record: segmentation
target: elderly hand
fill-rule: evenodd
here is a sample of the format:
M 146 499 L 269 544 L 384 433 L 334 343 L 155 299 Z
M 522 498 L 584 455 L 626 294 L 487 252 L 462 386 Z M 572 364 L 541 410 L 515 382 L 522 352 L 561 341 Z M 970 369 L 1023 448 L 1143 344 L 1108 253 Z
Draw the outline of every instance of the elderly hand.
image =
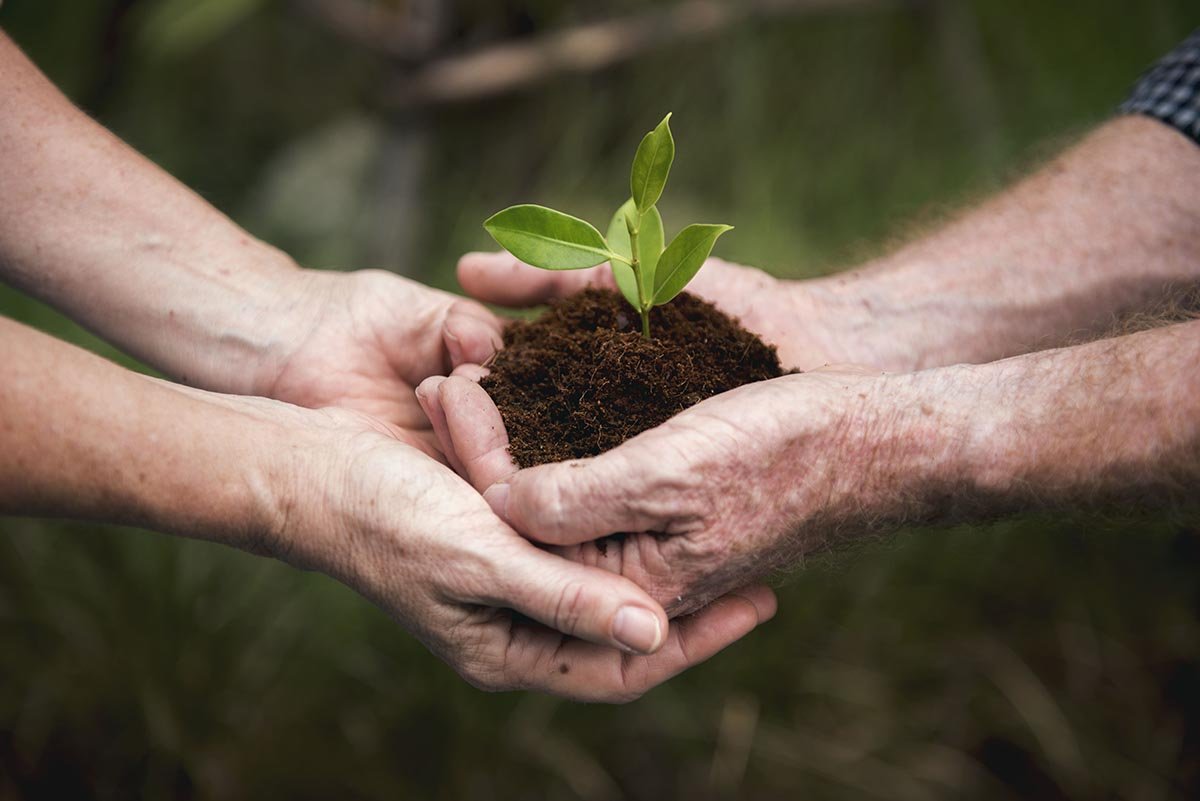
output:
M 421 436 L 346 409 L 309 410 L 267 399 L 213 394 L 137 374 L 22 326 L 0 319 L 0 347 L 11 354 L 0 398 L 0 454 L 0 514 L 44 514 L 133 525 L 226 544 L 330 575 L 374 601 L 473 683 L 490 689 L 531 688 L 585 700 L 626 701 L 742 636 L 774 612 L 774 598 L 767 589 L 745 589 L 693 619 L 669 624 L 662 607 L 632 582 L 602 570 L 571 563 L 536 547 L 498 519 L 475 489 L 421 450 Z
M 295 410 L 307 421 L 292 437 L 301 445 L 291 474 L 286 515 L 262 546 L 285 561 L 336 577 L 379 605 L 475 686 L 491 690 L 534 689 L 588 701 L 626 701 L 712 655 L 774 615 L 772 591 L 761 587 L 736 591 L 693 618 L 669 624 L 661 607 L 631 581 L 596 568 L 575 564 L 536 547 L 495 516 L 482 497 L 452 471 L 407 444 L 408 434 L 352 412 Z
M 810 370 L 826 364 L 871 361 L 868 355 L 847 350 L 855 339 L 832 335 L 842 328 L 821 322 L 829 317 L 847 325 L 861 310 L 857 305 L 846 310 L 813 281 L 783 281 L 759 270 L 715 259 L 709 259 L 686 289 L 738 319 L 748 329 L 777 347 L 784 368 Z M 469 253 L 459 261 L 458 278 L 466 293 L 482 301 L 510 307 L 532 306 L 570 295 L 589 287 L 616 289 L 609 265 L 574 271 L 545 271 L 528 266 L 506 253 Z
M 839 530 L 863 531 L 876 519 L 903 514 L 892 473 L 907 470 L 907 458 L 920 461 L 912 442 L 926 443 L 922 413 L 907 406 L 906 381 L 856 369 L 830 369 L 748 385 L 707 400 L 598 457 L 516 471 L 506 450 L 507 438 L 500 414 L 482 387 L 462 375 L 424 382 L 417 392 L 451 463 L 481 491 L 497 515 L 522 534 L 579 563 L 604 567 L 643 586 L 674 615 L 696 609 L 731 589 L 755 580 L 826 544 Z M 596 540 L 620 532 L 625 538 L 598 544 Z M 913 464 L 912 480 L 921 475 Z

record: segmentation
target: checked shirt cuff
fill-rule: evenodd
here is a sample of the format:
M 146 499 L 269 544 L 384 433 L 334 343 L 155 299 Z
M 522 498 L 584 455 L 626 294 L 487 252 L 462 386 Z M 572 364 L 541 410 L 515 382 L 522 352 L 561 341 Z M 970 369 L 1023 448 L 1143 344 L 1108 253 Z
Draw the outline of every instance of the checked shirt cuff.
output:
M 1146 115 L 1171 125 L 1200 145 L 1200 29 L 1197 29 L 1178 46 L 1142 75 L 1129 97 L 1119 108 L 1120 113 Z

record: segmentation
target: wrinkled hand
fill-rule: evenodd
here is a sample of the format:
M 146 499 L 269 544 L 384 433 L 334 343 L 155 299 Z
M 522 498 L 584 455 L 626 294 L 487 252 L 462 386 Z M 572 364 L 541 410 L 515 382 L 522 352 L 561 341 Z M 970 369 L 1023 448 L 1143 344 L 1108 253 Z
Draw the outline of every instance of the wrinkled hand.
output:
M 581 700 L 626 701 L 723 648 L 774 615 L 774 597 L 767 588 L 750 588 L 730 595 L 692 619 L 669 623 L 661 607 L 629 580 L 595 568 L 572 563 L 536 547 L 495 516 L 479 493 L 443 465 L 408 445 L 409 433 L 353 412 L 334 409 L 311 411 L 288 407 L 294 467 L 280 484 L 288 488 L 279 526 L 258 548 L 299 567 L 318 570 L 341 580 L 380 606 L 473 684 L 489 690 L 536 689 Z
M 298 299 L 284 315 L 288 321 L 280 327 L 276 358 L 267 361 L 252 393 L 310 408 L 336 407 L 352 409 L 414 432 L 427 431 L 427 423 L 413 395 L 416 385 L 428 376 L 444 374 L 460 364 L 483 361 L 500 344 L 501 322 L 479 304 L 383 271 L 336 272 L 306 269 L 297 273 L 300 287 L 292 294 Z
M 743 326 L 777 347 L 784 369 L 811 370 L 830 363 L 843 363 L 858 360 L 860 354 L 851 354 L 829 332 L 833 327 L 821 323 L 825 307 L 808 291 L 812 282 L 783 281 L 757 269 L 737 265 L 713 258 L 708 260 L 687 289 L 740 321 Z M 468 294 L 482 301 L 510 307 L 526 307 L 568 296 L 588 287 L 617 289 L 608 264 L 585 270 L 550 271 L 534 268 L 503 252 L 466 254 L 458 263 L 459 282 Z
M 417 392 L 452 465 L 481 491 L 497 515 L 522 534 L 581 564 L 600 566 L 635 581 L 675 615 L 696 609 L 731 589 L 756 580 L 825 544 L 835 529 L 850 525 L 871 508 L 874 493 L 887 494 L 886 487 L 874 488 L 870 469 L 874 449 L 889 447 L 888 417 L 865 412 L 879 394 L 880 374 L 850 368 L 825 370 L 748 385 L 705 401 L 596 458 L 516 470 L 507 452 L 508 440 L 500 414 L 485 391 L 467 376 L 479 378 L 482 368 L 462 368 L 457 376 L 428 379 Z M 594 540 L 619 532 L 626 537 L 599 545 Z

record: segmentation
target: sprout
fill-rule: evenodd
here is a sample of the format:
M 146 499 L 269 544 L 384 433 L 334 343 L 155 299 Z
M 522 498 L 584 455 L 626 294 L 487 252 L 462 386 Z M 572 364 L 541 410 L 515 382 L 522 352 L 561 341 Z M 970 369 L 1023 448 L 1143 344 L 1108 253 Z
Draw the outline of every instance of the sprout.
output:
M 718 238 L 733 227 L 724 225 L 692 224 L 683 229 L 664 249 L 664 224 L 656 206 L 664 191 L 674 158 L 676 146 L 669 126 L 670 114 L 642 140 L 635 157 L 631 175 L 631 196 L 613 216 L 606 237 L 587 221 L 538 205 L 519 205 L 503 210 L 486 221 L 485 228 L 500 245 L 522 261 L 539 268 L 553 270 L 585 269 L 609 261 L 619 290 L 641 317 L 643 337 L 650 337 L 649 313 L 653 307 L 666 304 L 680 293 L 707 260 Z

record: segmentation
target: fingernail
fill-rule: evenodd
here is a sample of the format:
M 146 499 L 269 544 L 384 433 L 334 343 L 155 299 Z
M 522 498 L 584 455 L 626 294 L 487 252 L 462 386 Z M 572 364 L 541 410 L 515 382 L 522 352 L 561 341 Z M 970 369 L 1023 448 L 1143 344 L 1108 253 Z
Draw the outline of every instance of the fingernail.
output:
M 510 488 L 508 484 L 495 484 L 485 491 L 483 496 L 495 514 L 503 520 L 508 522 L 507 509 L 507 504 L 509 496 Z
M 662 635 L 661 626 L 658 616 L 644 608 L 636 606 L 624 606 L 618 610 L 613 623 L 613 636 L 621 645 L 634 652 L 645 654 L 653 653 L 661 644 Z

